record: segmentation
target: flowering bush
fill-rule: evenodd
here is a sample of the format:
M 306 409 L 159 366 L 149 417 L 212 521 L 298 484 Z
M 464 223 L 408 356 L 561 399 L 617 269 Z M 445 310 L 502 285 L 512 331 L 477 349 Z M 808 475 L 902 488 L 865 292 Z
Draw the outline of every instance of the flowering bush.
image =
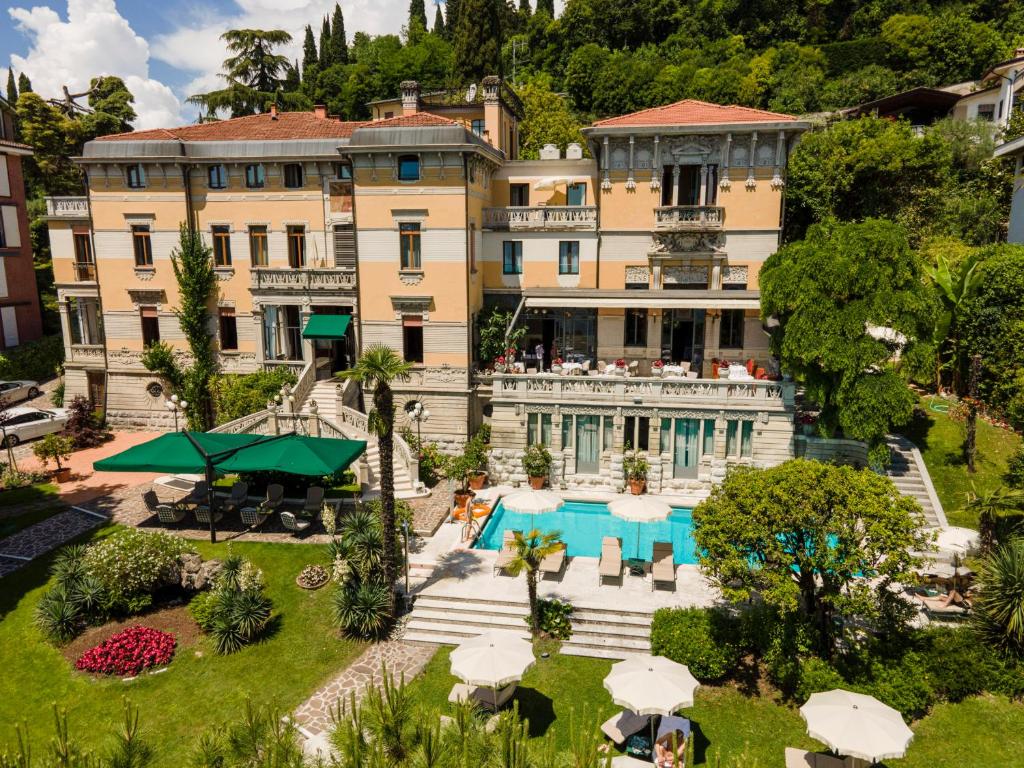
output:
M 310 589 L 320 587 L 328 581 L 329 575 L 327 569 L 320 565 L 312 564 L 304 567 L 301 571 L 297 578 L 299 585 L 305 588 Z
M 76 662 L 76 668 L 83 671 L 100 674 L 137 675 L 147 668 L 167 664 L 173 656 L 176 643 L 173 635 L 143 626 L 134 626 L 121 631 L 99 645 L 86 651 Z
M 105 592 L 110 610 L 136 612 L 151 604 L 151 593 L 162 586 L 177 582 L 180 577 L 180 556 L 195 551 L 181 539 L 165 533 L 148 533 L 133 529 L 124 529 L 87 548 L 84 559 L 85 570 L 101 584 Z

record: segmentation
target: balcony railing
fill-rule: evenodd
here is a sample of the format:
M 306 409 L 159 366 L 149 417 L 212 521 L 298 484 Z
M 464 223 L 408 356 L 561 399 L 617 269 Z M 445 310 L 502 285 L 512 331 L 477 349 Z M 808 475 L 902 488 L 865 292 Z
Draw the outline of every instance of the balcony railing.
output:
M 597 206 L 513 206 L 501 208 L 484 208 L 484 228 L 498 230 L 595 230 L 597 221 Z
M 742 406 L 775 409 L 791 409 L 794 401 L 794 386 L 792 382 L 758 380 L 740 381 L 724 379 L 683 379 L 677 380 L 648 377 L 588 376 L 563 376 L 547 374 L 494 374 L 493 379 L 493 400 L 579 403 L 616 405 L 626 403 L 654 407 L 664 406 L 702 405 L 710 407 Z
M 96 265 L 91 262 L 74 262 L 74 272 L 76 281 L 81 282 L 96 282 Z
M 55 217 L 82 218 L 88 217 L 89 213 L 87 197 L 46 197 L 47 216 Z
M 655 208 L 655 229 L 659 231 L 712 230 L 721 229 L 725 216 L 724 208 L 716 206 L 666 206 Z
M 105 348 L 103 344 L 72 344 L 70 350 L 70 360 L 75 363 L 98 365 L 102 367 L 105 362 Z
M 333 289 L 337 290 L 354 289 L 356 285 L 356 274 L 354 270 L 317 268 L 300 269 L 255 268 L 251 269 L 251 289 L 256 290 L 300 290 Z

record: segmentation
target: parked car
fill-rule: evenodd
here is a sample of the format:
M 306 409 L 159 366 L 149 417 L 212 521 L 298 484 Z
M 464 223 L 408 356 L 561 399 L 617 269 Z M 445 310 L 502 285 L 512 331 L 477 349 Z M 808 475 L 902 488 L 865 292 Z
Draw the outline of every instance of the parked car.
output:
M 0 381 L 0 398 L 8 405 L 28 399 L 35 399 L 40 393 L 38 382 L 26 380 L 17 380 L 15 381 Z
M 15 446 L 24 441 L 61 431 L 65 428 L 68 418 L 68 410 L 63 408 L 47 409 L 39 409 L 28 407 L 16 407 L 7 409 L 0 416 L 0 433 L 3 437 L 0 446 Z

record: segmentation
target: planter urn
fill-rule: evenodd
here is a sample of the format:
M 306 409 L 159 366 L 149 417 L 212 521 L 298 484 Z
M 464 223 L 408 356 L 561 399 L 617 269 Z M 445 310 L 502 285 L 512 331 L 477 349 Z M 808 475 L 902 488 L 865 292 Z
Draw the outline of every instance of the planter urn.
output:
M 543 489 L 545 482 L 546 477 L 540 476 L 530 476 L 529 480 L 531 488 L 535 490 L 539 490 Z
M 630 490 L 633 495 L 640 495 L 645 492 L 646 483 L 646 479 L 629 479 L 629 486 Z

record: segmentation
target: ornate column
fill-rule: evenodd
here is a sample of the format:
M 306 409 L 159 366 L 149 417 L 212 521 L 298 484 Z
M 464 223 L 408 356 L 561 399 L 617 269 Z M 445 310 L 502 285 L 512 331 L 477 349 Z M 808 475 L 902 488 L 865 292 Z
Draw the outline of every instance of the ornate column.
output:
M 634 175 L 635 140 L 635 136 L 631 135 L 629 137 L 629 151 L 628 174 L 626 185 L 627 190 L 634 190 L 636 186 Z
M 602 160 L 604 173 L 602 184 L 602 189 L 607 190 L 611 190 L 610 174 L 609 170 L 610 166 L 610 159 L 609 138 L 605 135 L 603 142 Z
M 720 182 L 720 189 L 727 190 L 731 188 L 731 182 L 729 170 L 732 139 L 732 132 L 725 133 L 724 141 L 722 143 L 722 151 L 721 162 L 722 170 Z
M 307 302 L 302 307 L 300 314 L 300 335 L 303 353 L 303 361 L 307 363 L 315 363 L 315 359 L 314 344 L 313 340 L 304 338 L 301 334 L 313 312 L 311 304 Z
M 710 281 L 710 290 L 722 290 L 722 267 L 721 263 L 716 261 L 712 267 Z
M 748 172 L 746 182 L 746 188 L 751 189 L 756 188 L 756 182 L 754 174 L 754 170 L 758 135 L 754 130 L 751 137 L 750 149 L 748 159 Z
M 708 167 L 705 161 L 703 162 L 700 169 L 700 180 L 698 206 L 704 206 L 706 203 L 706 192 L 708 172 Z
M 252 319 L 255 327 L 256 351 L 256 364 L 258 370 L 263 370 L 265 363 L 265 356 L 263 326 L 263 322 L 264 312 L 260 304 L 254 304 L 252 311 Z
M 653 191 L 659 189 L 661 185 L 661 172 L 660 149 L 660 137 L 656 134 L 653 140 L 654 146 L 650 187 Z
M 671 198 L 671 206 L 678 206 L 680 169 L 679 163 L 675 163 L 673 166 L 673 186 Z
M 72 345 L 72 336 L 67 304 L 67 297 L 60 297 L 58 305 L 60 321 L 64 344 L 65 354 L 65 360 L 73 360 L 71 351 Z
M 784 186 L 784 182 L 781 173 L 785 149 L 785 130 L 780 130 L 777 135 L 774 167 L 771 185 L 773 189 L 780 189 Z

